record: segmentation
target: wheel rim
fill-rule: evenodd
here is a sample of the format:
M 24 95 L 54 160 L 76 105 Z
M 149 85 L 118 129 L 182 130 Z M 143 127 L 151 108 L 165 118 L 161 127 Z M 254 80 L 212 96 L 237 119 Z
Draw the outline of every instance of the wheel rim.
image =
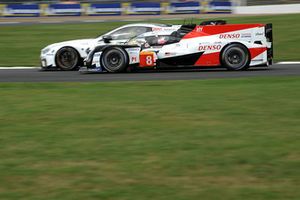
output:
M 77 62 L 77 55 L 75 51 L 74 50 L 66 49 L 61 51 L 58 57 L 59 63 L 62 68 L 69 69 L 73 68 L 76 64 Z
M 246 64 L 247 60 L 247 56 L 244 51 L 239 48 L 232 48 L 231 50 L 230 48 L 226 54 L 225 58 L 230 67 L 235 68 L 237 69 L 242 67 Z
M 110 51 L 112 52 L 108 52 L 104 58 L 104 65 L 108 68 L 112 70 L 116 70 L 122 67 L 123 62 L 123 58 L 121 52 L 117 51 Z
M 232 51 L 228 54 L 227 58 L 230 64 L 237 65 L 235 64 L 240 64 L 242 60 L 242 53 L 240 51 L 234 50 Z
M 121 57 L 118 53 L 112 53 L 108 55 L 107 60 L 108 64 L 113 68 L 115 68 L 119 66 L 122 58 Z

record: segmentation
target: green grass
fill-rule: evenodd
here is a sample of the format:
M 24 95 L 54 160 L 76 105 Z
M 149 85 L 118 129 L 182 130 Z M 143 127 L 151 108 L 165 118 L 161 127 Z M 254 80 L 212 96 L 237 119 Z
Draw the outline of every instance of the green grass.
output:
M 126 24 L 126 22 L 111 22 L 107 23 L 92 23 L 80 24 L 32 25 L 0 26 L 0 66 L 39 66 L 39 54 L 41 49 L 47 45 L 55 42 L 59 42 L 67 40 L 85 38 L 91 38 L 104 33 L 112 29 L 121 25 Z M 278 61 L 291 60 L 300 60 L 300 57 L 298 51 L 298 45 L 300 42 L 300 36 L 299 34 L 300 26 L 299 22 L 300 18 L 300 14 L 294 14 L 292 15 L 262 16 L 252 17 L 238 17 L 228 18 L 229 23 L 268 23 L 272 22 L 274 25 L 275 59 Z M 173 23 L 177 24 L 182 23 L 182 19 L 181 21 L 166 21 L 169 23 Z
M 300 196 L 299 185 L 300 151 L 300 95 L 299 91 L 300 81 L 298 77 L 284 78 L 262 78 L 188 81 L 97 83 L 14 83 L 0 84 L 1 103 L 0 108 L 0 199 L 58 199 L 145 200 L 149 199 L 166 200 L 220 200 L 288 200 L 298 200 Z

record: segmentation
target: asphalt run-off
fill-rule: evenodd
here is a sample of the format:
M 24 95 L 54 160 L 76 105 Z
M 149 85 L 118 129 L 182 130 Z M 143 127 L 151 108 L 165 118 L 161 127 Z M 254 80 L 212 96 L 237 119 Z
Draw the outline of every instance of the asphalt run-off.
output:
M 256 77 L 279 76 L 300 76 L 300 64 L 276 64 L 269 67 L 251 68 L 245 71 L 228 71 L 225 69 L 190 69 L 166 70 L 156 70 L 140 71 L 132 73 L 105 73 L 87 74 L 83 74 L 77 71 L 42 71 L 38 68 L 21 69 L 15 68 L 6 68 L 0 70 L 0 82 L 92 82 L 123 81 L 144 81 L 167 80 L 185 80 L 208 79 L 231 78 Z

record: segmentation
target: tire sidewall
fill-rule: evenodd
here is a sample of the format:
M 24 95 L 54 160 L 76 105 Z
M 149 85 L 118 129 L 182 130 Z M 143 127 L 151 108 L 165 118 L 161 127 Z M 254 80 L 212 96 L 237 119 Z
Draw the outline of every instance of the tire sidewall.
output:
M 62 70 L 64 71 L 68 71 L 73 70 L 77 68 L 79 63 L 79 54 L 76 49 L 75 49 L 72 47 L 63 47 L 61 48 L 57 51 L 57 52 L 55 56 L 55 60 L 57 67 L 58 67 Z M 65 67 L 60 64 L 59 58 L 59 54 L 63 52 L 64 51 L 73 51 L 74 54 L 75 52 L 76 57 L 76 61 L 74 65 L 68 68 Z
M 104 69 L 105 69 L 109 72 L 117 73 L 118 72 L 123 72 L 127 69 L 129 61 L 129 59 L 128 55 L 124 49 L 119 47 L 111 47 L 103 51 L 101 58 L 100 56 L 100 62 Z M 113 52 L 115 53 L 119 53 L 122 58 L 122 62 L 118 68 L 113 68 L 109 66 L 106 65 L 108 64 L 104 61 L 105 57 L 106 56 Z
M 250 63 L 250 54 L 248 50 L 244 45 L 240 44 L 231 44 L 226 47 L 225 48 L 222 52 L 221 57 L 221 61 L 222 65 L 226 67 L 228 70 L 235 71 L 240 70 L 244 70 L 248 68 Z M 242 62 L 237 66 L 235 66 L 228 61 L 227 55 L 231 52 L 234 51 L 232 50 L 238 51 L 243 55 Z

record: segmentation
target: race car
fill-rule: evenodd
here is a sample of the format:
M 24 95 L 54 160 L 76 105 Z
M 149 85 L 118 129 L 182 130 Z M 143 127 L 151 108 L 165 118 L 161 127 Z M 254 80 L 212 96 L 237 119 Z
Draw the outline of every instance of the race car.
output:
M 176 30 L 180 28 L 180 25 L 154 24 L 146 24 L 136 23 L 122 26 L 107 33 L 96 38 L 88 39 L 74 40 L 57 43 L 47 46 L 41 50 L 40 58 L 41 64 L 42 69 L 49 69 L 58 68 L 62 70 L 71 70 L 76 69 L 83 64 L 83 61 L 87 56 L 91 49 L 98 45 L 102 45 L 105 44 L 106 40 L 110 40 L 110 44 L 124 44 L 129 39 L 141 34 L 148 32 L 162 30 Z
M 85 66 L 79 70 L 83 72 L 87 71 L 94 72 L 122 72 L 127 71 L 132 68 L 156 69 L 162 67 L 172 67 L 176 66 L 183 67 L 224 67 L 230 70 L 242 70 L 254 66 L 267 66 L 272 65 L 273 59 L 273 45 L 272 24 L 227 24 L 222 20 L 216 21 L 204 22 L 199 25 L 193 24 L 187 24 L 183 25 L 177 30 L 160 30 L 142 34 L 128 41 L 126 44 L 118 45 L 112 44 L 108 40 L 106 44 L 95 47 L 89 54 L 85 61 Z

